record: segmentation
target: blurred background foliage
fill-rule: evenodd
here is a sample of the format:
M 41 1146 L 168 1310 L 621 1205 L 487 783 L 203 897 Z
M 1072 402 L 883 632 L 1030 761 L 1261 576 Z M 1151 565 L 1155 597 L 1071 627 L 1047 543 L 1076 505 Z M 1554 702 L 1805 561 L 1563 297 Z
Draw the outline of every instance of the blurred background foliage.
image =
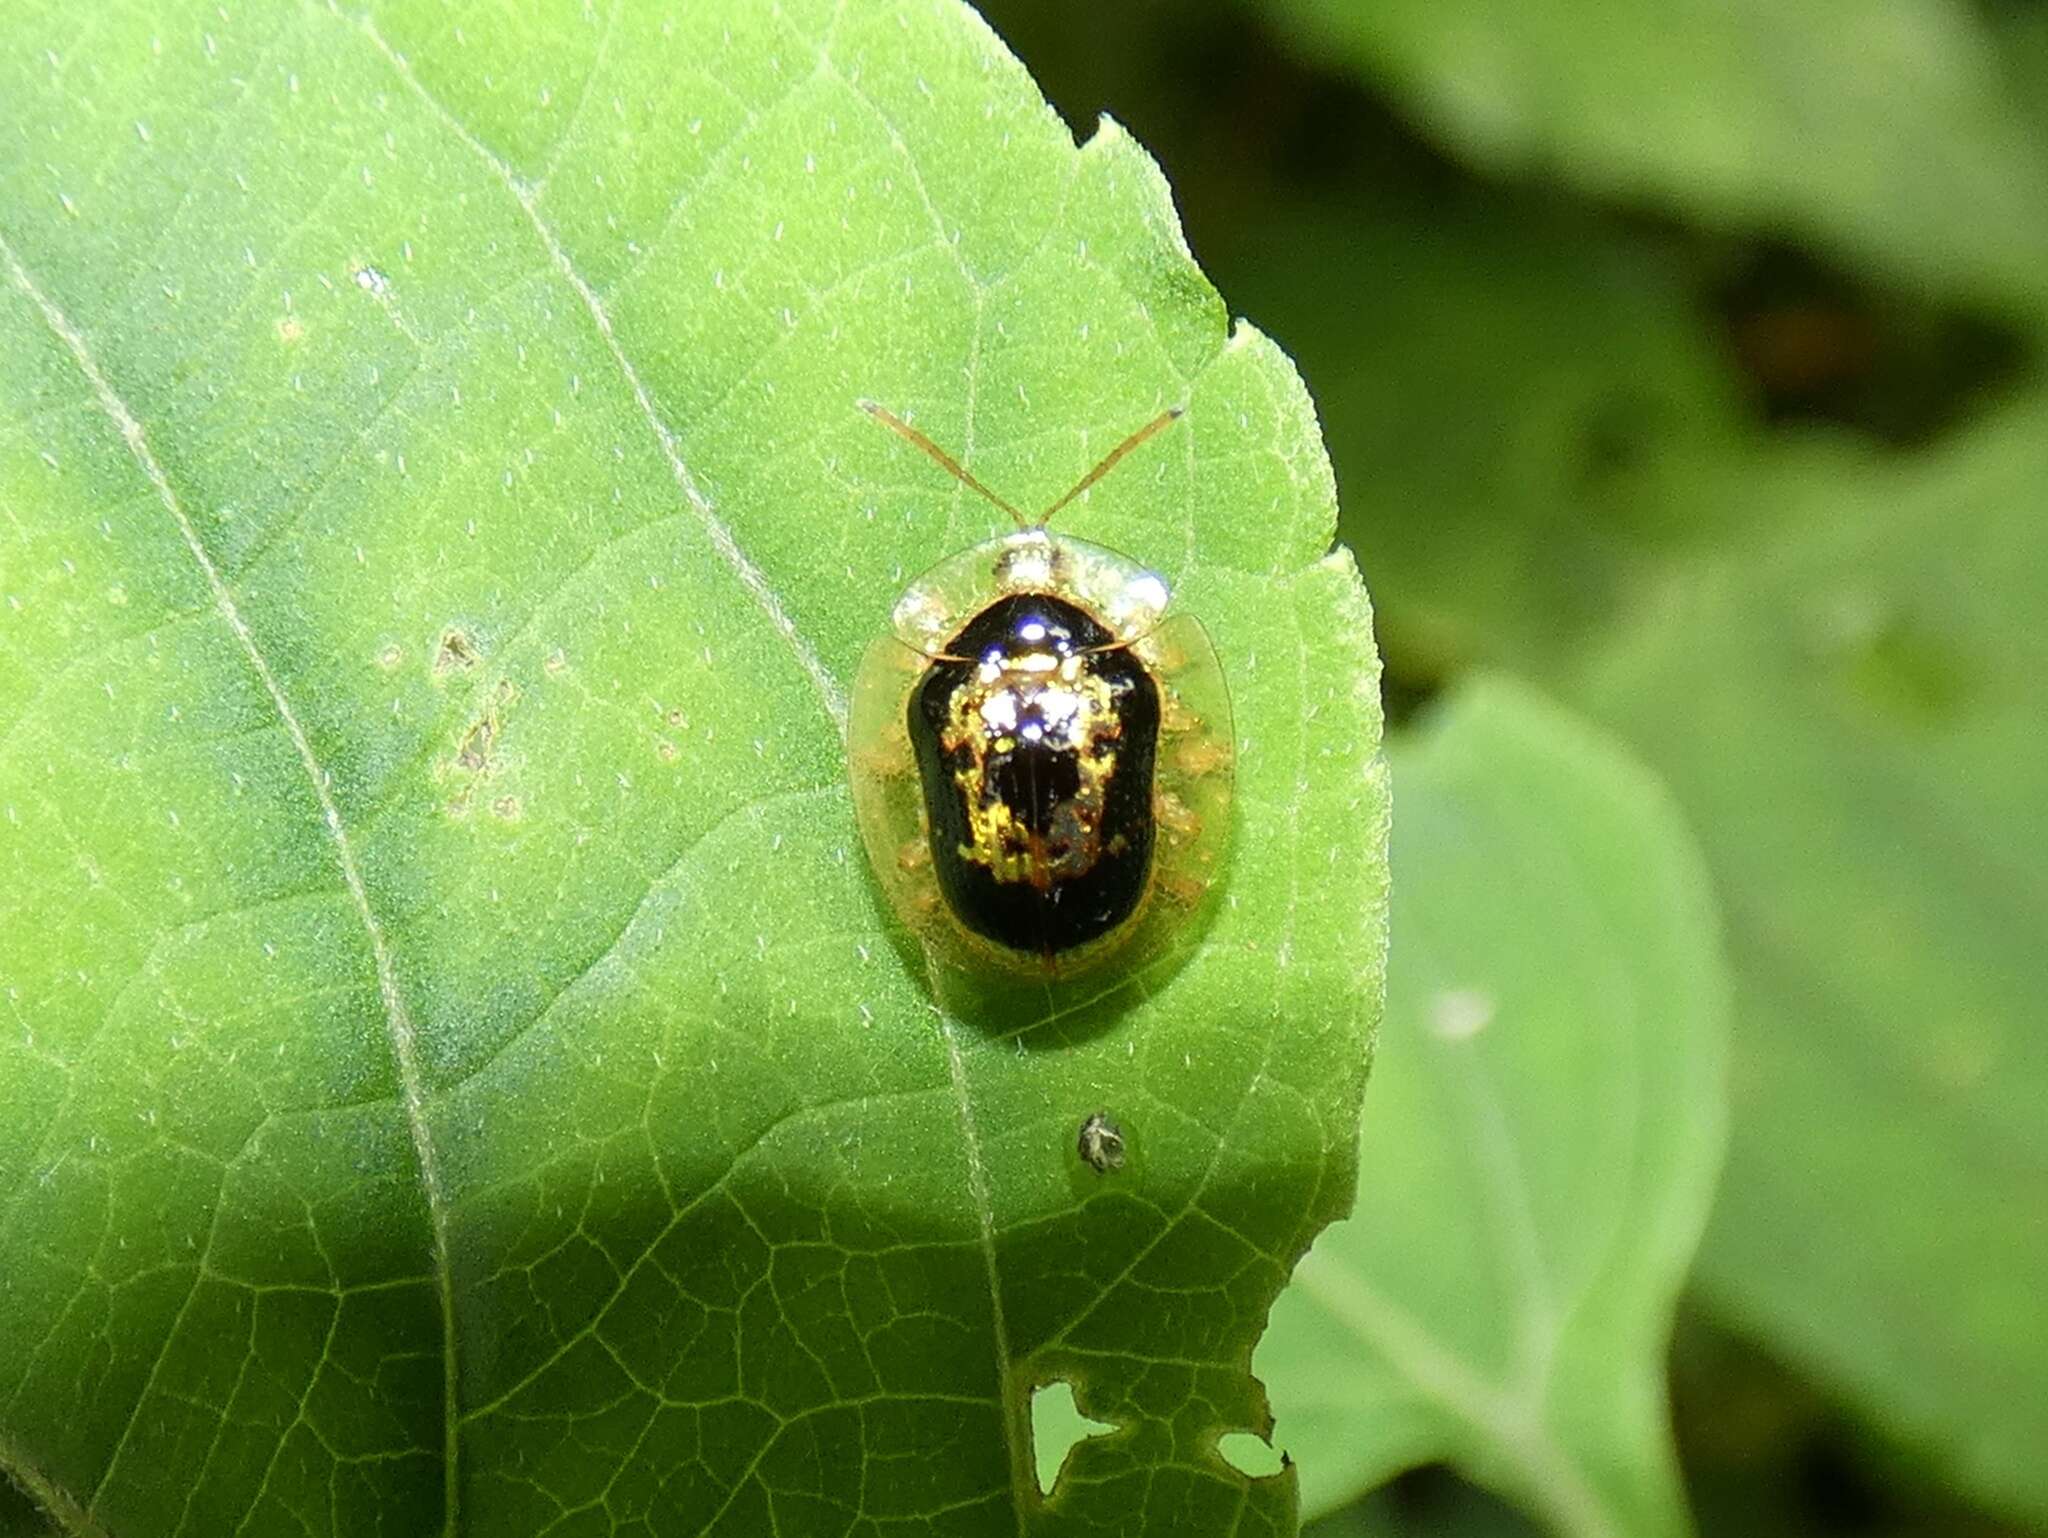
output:
M 1670 1356 L 1677 1441 L 1696 1522 L 1706 1534 L 2003 1535 L 2048 1532 L 2048 570 L 2048 8 L 2026 0 L 1115 0 L 983 0 L 982 8 L 1080 133 L 1108 111 L 1165 164 L 1196 255 L 1228 300 L 1296 357 L 1322 410 L 1352 544 L 1373 590 L 1396 722 L 1481 669 L 1506 671 L 1618 735 L 1670 787 L 1707 856 L 1735 977 L 1730 1155 Z M 1525 1520 L 1444 1470 L 1420 1469 L 1320 1523 L 1317 1536 L 1529 1533 Z

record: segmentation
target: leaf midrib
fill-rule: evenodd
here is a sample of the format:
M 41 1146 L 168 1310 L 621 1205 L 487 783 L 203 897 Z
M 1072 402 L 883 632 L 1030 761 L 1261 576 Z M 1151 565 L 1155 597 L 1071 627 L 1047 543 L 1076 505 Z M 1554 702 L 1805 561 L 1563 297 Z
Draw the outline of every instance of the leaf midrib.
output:
M 713 546 L 786 645 L 811 684 L 835 729 L 843 735 L 849 714 L 846 696 L 835 677 L 799 630 L 764 575 L 742 549 L 682 459 L 674 433 L 661 418 L 640 375 L 619 343 L 609 314 L 594 288 L 578 272 L 565 247 L 539 212 L 532 189 L 417 77 L 404 55 L 391 45 L 368 15 L 354 17 L 355 26 L 429 115 L 480 162 L 518 206 L 553 269 L 577 296 L 655 440 L 685 505 L 693 511 Z M 453 1538 L 459 1517 L 459 1454 L 464 1416 L 461 1412 L 444 1202 L 437 1202 L 437 1183 L 429 1178 L 429 1150 L 423 1121 L 407 1110 L 421 1151 L 422 1181 L 434 1219 L 443 1309 L 445 1534 Z M 339 836 L 339 819 L 330 806 L 329 815 Z M 375 923 L 364 901 L 365 921 Z
M 145 430 L 99 367 L 83 335 L 30 275 L 10 242 L 0 234 L 0 257 L 17 289 L 37 308 L 46 326 L 69 353 L 92 394 L 176 526 L 206 584 L 220 618 L 234 638 L 275 709 L 305 773 L 331 842 L 344 885 L 370 945 L 387 1038 L 400 1086 L 400 1101 L 414 1149 L 422 1192 L 432 1230 L 437 1289 L 444 1333 L 444 1374 L 450 1398 L 445 1422 L 448 1445 L 447 1528 L 452 1534 L 455 1517 L 452 1398 L 455 1375 L 453 1296 L 447 1233 L 447 1204 L 425 1115 L 425 1086 L 418 1059 L 416 1028 L 398 983 L 389 943 L 371 904 L 347 831 L 306 732 L 149 444 Z
M 1413 1317 L 1360 1276 L 1327 1263 L 1312 1251 L 1295 1271 L 1294 1283 L 1369 1347 L 1383 1354 L 1417 1391 L 1486 1436 L 1520 1468 L 1530 1492 L 1560 1530 L 1587 1538 L 1618 1538 L 1623 1528 L 1544 1423 L 1538 1399 L 1499 1390 L 1460 1356 L 1437 1343 Z

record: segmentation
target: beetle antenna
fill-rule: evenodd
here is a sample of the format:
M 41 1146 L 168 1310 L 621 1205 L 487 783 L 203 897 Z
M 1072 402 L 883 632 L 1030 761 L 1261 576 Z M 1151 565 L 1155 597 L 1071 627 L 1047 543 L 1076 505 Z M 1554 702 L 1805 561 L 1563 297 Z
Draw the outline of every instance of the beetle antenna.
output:
M 995 505 L 1011 517 L 1021 529 L 1029 526 L 1023 515 L 1011 504 L 979 481 L 952 457 L 921 432 L 899 417 L 871 400 L 861 399 L 856 404 L 880 423 L 925 453 L 959 481 Z
M 1174 405 L 1138 429 L 1112 450 L 1069 490 L 1042 513 L 1036 523 L 1036 527 L 1044 527 L 1052 517 L 1105 476 L 1115 465 L 1145 442 L 1180 418 L 1186 412 L 1184 407 Z

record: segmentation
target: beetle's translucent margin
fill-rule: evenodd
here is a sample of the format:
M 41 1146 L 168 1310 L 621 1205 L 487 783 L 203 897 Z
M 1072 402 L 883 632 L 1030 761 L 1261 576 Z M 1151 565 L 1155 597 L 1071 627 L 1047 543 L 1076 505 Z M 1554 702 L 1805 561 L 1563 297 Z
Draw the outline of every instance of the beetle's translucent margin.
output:
M 1122 643 L 1133 643 L 1154 628 L 1167 610 L 1171 592 L 1163 576 L 1106 547 L 1035 528 L 998 537 L 966 549 L 933 567 L 908 587 L 892 612 L 892 631 L 906 646 L 928 658 L 942 654 L 946 644 L 972 617 L 997 599 L 1015 593 L 1053 593 L 1074 602 L 1100 620 Z

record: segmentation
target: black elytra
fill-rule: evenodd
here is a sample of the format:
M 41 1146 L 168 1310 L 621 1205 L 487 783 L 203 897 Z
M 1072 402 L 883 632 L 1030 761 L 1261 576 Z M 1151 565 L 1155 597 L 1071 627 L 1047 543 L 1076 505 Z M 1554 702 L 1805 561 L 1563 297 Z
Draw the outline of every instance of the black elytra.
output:
M 995 944 L 1051 960 L 1107 934 L 1135 914 L 1147 891 L 1154 846 L 1153 778 L 1161 715 L 1159 687 L 1142 661 L 1096 618 L 1052 593 L 1022 593 L 1005 596 L 978 612 L 935 657 L 908 700 L 907 723 L 921 778 L 930 852 L 941 895 L 963 926 Z

